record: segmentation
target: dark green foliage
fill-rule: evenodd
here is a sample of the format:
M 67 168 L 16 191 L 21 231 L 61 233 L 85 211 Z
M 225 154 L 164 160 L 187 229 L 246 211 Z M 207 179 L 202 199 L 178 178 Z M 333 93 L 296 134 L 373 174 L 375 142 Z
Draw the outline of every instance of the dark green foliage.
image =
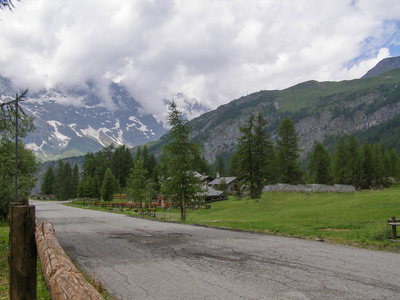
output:
M 262 190 L 268 180 L 272 178 L 274 171 L 273 146 L 266 132 L 267 123 L 261 115 L 257 113 L 257 117 L 251 114 L 247 123 L 239 129 L 241 130 L 242 136 L 239 140 L 238 150 L 232 161 L 232 171 L 236 173 L 249 188 L 252 199 L 261 197 Z
M 225 166 L 222 155 L 219 155 L 217 158 L 217 162 L 216 166 L 215 173 L 218 174 L 223 177 L 224 176 L 226 175 Z
M 134 166 L 133 158 L 129 149 L 124 145 L 123 145 L 116 148 L 114 152 L 112 153 L 110 161 L 111 169 L 114 175 L 119 182 L 122 189 L 126 187 L 126 180 L 129 175 L 131 170 Z
M 300 165 L 299 158 L 298 135 L 295 130 L 295 126 L 293 121 L 289 118 L 285 117 L 279 127 L 278 134 L 279 138 L 277 142 L 277 166 L 279 171 L 280 177 L 280 182 L 287 183 L 296 184 L 300 182 L 302 177 L 302 171 Z
M 311 178 L 314 183 L 323 184 L 328 184 L 332 183 L 332 179 L 330 167 L 331 167 L 330 157 L 328 152 L 324 146 L 320 143 L 317 143 L 315 146 L 313 151 L 310 156 L 310 162 L 308 167 Z
M 76 198 L 77 197 L 77 193 L 79 181 L 79 169 L 77 164 L 75 164 L 73 170 L 72 169 L 71 187 L 72 190 L 71 193 L 72 198 Z
M 347 144 L 344 138 L 345 137 L 341 137 L 338 142 L 335 153 L 334 154 L 334 178 L 336 183 L 341 184 L 350 184 L 351 182 L 350 163 L 350 152 Z
M 139 203 L 142 208 L 142 203 L 146 201 L 146 196 L 147 171 L 144 166 L 143 158 L 140 157 L 138 160 L 136 160 L 134 168 L 131 171 L 128 179 L 127 180 L 127 185 L 126 187 L 127 191 L 127 195 L 129 199 Z
M 79 181 L 77 194 L 79 198 L 91 198 L 100 199 L 100 183 L 99 179 L 97 175 L 92 176 L 88 175 L 86 175 Z
M 41 193 L 44 194 L 53 194 L 55 193 L 55 189 L 56 177 L 53 169 L 52 166 L 49 166 L 43 178 L 43 181 L 41 187 Z
M 9 140 L 2 139 L 0 142 L 0 219 L 6 219 L 9 212 L 9 203 L 14 202 L 15 200 L 15 190 L 14 186 L 15 178 L 15 144 Z M 19 141 L 18 150 L 18 193 L 19 199 L 27 199 L 30 193 L 30 190 L 35 186 L 36 182 L 35 174 L 38 170 L 39 164 L 31 150 L 25 149 L 23 143 Z
M 101 188 L 101 196 L 105 202 L 106 201 L 111 202 L 115 194 L 119 189 L 119 184 L 112 172 L 110 168 L 107 168 L 107 169 L 104 176 Z
M 173 101 L 170 105 L 169 124 L 171 128 L 169 132 L 170 143 L 163 148 L 162 165 L 162 173 L 164 180 L 162 188 L 163 194 L 177 205 L 181 207 L 181 219 L 185 221 L 186 215 L 186 206 L 193 201 L 196 202 L 200 199 L 202 193 L 202 189 L 197 178 L 194 176 L 193 169 L 194 164 L 193 159 L 199 148 L 191 142 L 189 137 L 191 129 L 188 125 L 187 121 L 183 119 L 183 114 L 179 110 Z

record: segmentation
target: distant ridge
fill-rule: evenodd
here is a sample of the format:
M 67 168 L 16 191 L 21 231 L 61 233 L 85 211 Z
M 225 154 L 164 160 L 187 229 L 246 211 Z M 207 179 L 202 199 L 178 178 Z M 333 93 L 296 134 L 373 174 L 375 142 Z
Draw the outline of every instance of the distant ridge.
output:
M 381 74 L 385 73 L 394 69 L 400 68 L 400 57 L 391 57 L 382 60 L 373 68 L 366 73 L 362 78 L 368 78 L 380 75 Z

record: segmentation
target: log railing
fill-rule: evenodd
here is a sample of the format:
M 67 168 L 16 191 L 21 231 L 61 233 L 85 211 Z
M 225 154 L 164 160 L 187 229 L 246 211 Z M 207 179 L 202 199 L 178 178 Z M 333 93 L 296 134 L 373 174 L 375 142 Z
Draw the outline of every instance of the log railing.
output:
M 58 242 L 54 232 L 53 225 L 49 222 L 45 221 L 37 224 L 35 235 L 38 254 L 42 264 L 42 268 L 46 283 L 50 293 L 51 299 L 104 299 L 93 286 L 87 282 L 68 257 Z

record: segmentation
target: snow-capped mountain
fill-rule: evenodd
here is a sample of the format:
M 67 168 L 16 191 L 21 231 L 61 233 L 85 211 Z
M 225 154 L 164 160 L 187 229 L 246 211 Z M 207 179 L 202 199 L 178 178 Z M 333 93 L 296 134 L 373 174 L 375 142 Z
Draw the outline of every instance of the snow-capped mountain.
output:
M 28 92 L 28 96 L 21 106 L 26 114 L 34 116 L 35 131 L 27 136 L 24 141 L 29 148 L 33 150 L 40 160 L 49 160 L 85 154 L 89 152 L 95 152 L 112 143 L 117 146 L 122 144 L 131 147 L 156 140 L 166 133 L 166 129 L 151 115 L 142 113 L 141 105 L 133 99 L 123 85 L 110 82 L 105 94 L 104 87 L 88 84 L 89 88 L 66 88 L 60 87 L 55 89 L 42 91 L 34 94 Z M 5 102 L 11 98 L 15 97 L 15 90 L 11 85 L 10 81 L 0 76 L 0 89 L 1 101 Z
M 168 112 L 170 101 L 174 101 L 181 110 L 182 110 L 184 118 L 188 120 L 191 120 L 211 110 L 211 108 L 203 105 L 198 100 L 194 98 L 190 98 L 186 97 L 183 93 L 179 93 L 172 95 L 170 99 L 164 99 L 165 113 L 161 115 L 156 115 L 154 116 L 161 125 L 162 123 L 165 128 L 168 128 L 168 116 L 169 110 Z

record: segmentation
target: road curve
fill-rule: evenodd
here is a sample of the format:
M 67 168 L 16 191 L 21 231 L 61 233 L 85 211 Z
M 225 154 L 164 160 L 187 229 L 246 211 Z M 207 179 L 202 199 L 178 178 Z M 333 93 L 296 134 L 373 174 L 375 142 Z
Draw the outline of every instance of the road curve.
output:
M 56 202 L 30 201 L 36 208 L 37 221 L 47 220 L 53 223 L 59 242 L 72 259 L 98 281 L 117 299 L 377 299 L 400 299 L 400 254 L 380 252 L 299 239 L 214 229 L 197 226 L 159 222 L 115 214 L 68 207 Z

